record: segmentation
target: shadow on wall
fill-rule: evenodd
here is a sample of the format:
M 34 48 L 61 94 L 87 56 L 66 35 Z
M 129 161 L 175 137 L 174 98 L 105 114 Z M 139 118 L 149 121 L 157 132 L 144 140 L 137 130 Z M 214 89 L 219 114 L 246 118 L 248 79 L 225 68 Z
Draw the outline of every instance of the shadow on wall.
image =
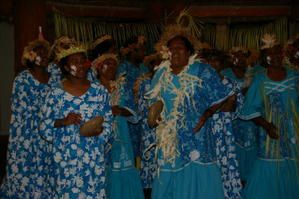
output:
M 9 124 L 11 111 L 10 110 L 10 99 L 12 90 L 12 86 L 14 77 L 14 64 L 15 58 L 14 51 L 15 47 L 14 43 L 14 25 L 10 23 L 4 21 L 0 21 L 0 35 L 1 33 L 0 42 L 1 46 L 0 51 L 0 89 L 1 93 L 0 106 L 0 135 L 8 134 Z
M 1 46 L 0 51 L 0 87 L 1 95 L 0 104 L 0 184 L 2 180 L 5 173 L 6 157 L 7 150 L 8 138 L 10 115 L 10 99 L 12 87 L 14 76 L 14 65 L 15 57 L 14 53 L 15 49 L 14 34 L 14 25 L 8 22 L 0 20 L 0 42 Z
M 6 157 L 7 152 L 8 138 L 10 136 L 6 135 L 1 135 L 0 138 L 0 185 L 5 174 Z

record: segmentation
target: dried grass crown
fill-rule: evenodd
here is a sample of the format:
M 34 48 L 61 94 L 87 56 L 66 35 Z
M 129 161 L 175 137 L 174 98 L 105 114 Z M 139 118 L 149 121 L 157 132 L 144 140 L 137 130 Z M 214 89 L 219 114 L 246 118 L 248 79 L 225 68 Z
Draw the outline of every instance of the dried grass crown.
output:
M 71 45 L 75 45 L 76 43 L 75 39 L 73 38 L 71 38 L 67 36 L 62 36 L 60 37 L 54 41 L 54 43 L 51 47 L 49 54 L 49 58 L 52 59 L 57 59 L 57 57 L 56 57 L 58 53 L 59 50 L 60 52 L 62 48 L 68 49 Z
M 118 64 L 118 59 L 116 54 L 110 53 L 106 53 L 101 55 L 92 62 L 92 67 L 95 67 L 102 63 L 106 60 L 108 59 L 112 59 L 116 61 Z
M 183 27 L 179 25 L 170 25 L 166 27 L 165 30 L 157 44 L 155 46 L 156 51 L 161 53 L 163 56 L 163 53 L 167 47 L 168 42 L 172 39 L 179 36 L 183 37 L 189 40 L 189 41 L 193 46 L 196 52 L 197 51 L 201 48 L 201 44 L 199 40 L 194 36 L 191 33 L 188 28 Z
M 32 51 L 38 47 L 43 47 L 49 50 L 50 46 L 49 42 L 45 40 L 38 39 L 33 41 L 32 41 L 25 47 L 23 52 L 21 61 L 24 66 L 26 65 L 27 61 L 33 61 L 37 55 Z
M 104 41 L 111 40 L 113 39 L 111 35 L 105 35 L 97 39 L 90 45 L 90 49 L 94 49 L 96 46 L 104 42 Z
M 78 53 L 85 53 L 86 55 L 86 48 L 81 44 L 77 43 L 74 43 L 70 44 L 68 48 L 64 48 L 62 47 L 57 49 L 56 53 L 56 57 L 57 61 L 59 61 L 64 58 L 70 55 Z

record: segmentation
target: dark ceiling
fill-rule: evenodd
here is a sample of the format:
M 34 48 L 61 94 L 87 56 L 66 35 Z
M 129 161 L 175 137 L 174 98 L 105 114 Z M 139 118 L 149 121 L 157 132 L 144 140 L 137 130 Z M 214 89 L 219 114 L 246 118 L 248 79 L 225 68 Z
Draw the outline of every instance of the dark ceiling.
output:
M 291 5 L 299 2 L 299 0 L 191 0 L 187 1 L 177 0 L 49 0 L 49 2 L 65 3 L 70 4 L 91 5 L 108 6 L 106 5 L 121 6 L 141 6 L 141 7 L 145 6 L 149 4 L 160 4 L 164 5 L 177 3 L 189 5 L 247 5 L 251 6 L 258 5 Z

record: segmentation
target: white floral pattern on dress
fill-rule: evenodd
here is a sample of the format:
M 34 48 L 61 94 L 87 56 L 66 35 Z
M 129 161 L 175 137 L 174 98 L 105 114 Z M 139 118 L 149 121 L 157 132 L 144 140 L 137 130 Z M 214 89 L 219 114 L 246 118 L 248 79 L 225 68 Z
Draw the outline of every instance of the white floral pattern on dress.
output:
M 49 182 L 53 187 L 51 198 L 106 198 L 105 187 L 105 148 L 111 136 L 112 116 L 111 108 L 109 102 L 109 94 L 105 88 L 96 83 L 91 83 L 90 87 L 86 93 L 80 96 L 74 96 L 64 91 L 60 85 L 55 86 L 48 95 L 42 110 L 42 114 L 45 118 L 40 126 L 42 136 L 52 144 L 52 170 L 49 176 Z M 96 116 L 104 116 L 104 121 L 103 125 L 104 129 L 101 135 L 92 137 L 85 137 L 79 135 L 80 125 L 71 125 L 59 128 L 54 128 L 54 124 L 55 120 L 65 118 L 69 112 L 80 113 L 82 117 L 83 123 Z

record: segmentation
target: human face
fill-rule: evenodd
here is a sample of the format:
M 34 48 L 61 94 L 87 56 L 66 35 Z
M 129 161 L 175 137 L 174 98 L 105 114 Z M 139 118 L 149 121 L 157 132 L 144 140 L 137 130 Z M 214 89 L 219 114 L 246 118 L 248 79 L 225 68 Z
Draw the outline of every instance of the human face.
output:
M 35 64 L 42 67 L 47 67 L 48 65 L 48 50 L 44 47 L 36 47 L 38 48 L 34 49 L 34 51 L 37 55 L 37 57 L 35 61 Z
M 292 63 L 297 66 L 299 66 L 299 39 L 297 39 L 292 46 L 292 50 L 289 60 L 290 58 L 291 63 Z
M 233 55 L 232 61 L 234 66 L 239 68 L 242 69 L 246 70 L 247 66 L 247 58 L 246 54 L 245 54 L 241 52 L 238 52 L 234 54 Z
M 98 74 L 106 79 L 110 80 L 114 80 L 116 76 L 117 68 L 117 64 L 116 60 L 115 60 L 111 58 L 110 58 L 108 59 L 107 59 L 97 67 Z
M 274 68 L 281 68 L 283 67 L 282 63 L 283 59 L 283 53 L 282 48 L 278 47 L 275 47 L 268 49 L 266 55 L 266 60 L 269 66 L 269 67 Z
M 86 63 L 86 58 L 85 54 L 81 53 L 75 53 L 77 54 L 73 54 L 69 56 L 68 56 L 67 60 L 67 64 L 65 67 L 66 70 L 74 77 L 81 79 L 86 78 L 86 76 L 88 68 L 84 66 L 85 61 Z
M 169 43 L 168 47 L 171 53 L 171 57 L 170 59 L 171 63 L 171 67 L 176 68 L 180 68 L 185 66 L 189 63 L 188 62 L 190 55 L 190 53 L 185 45 L 185 44 L 180 38 L 176 38 L 172 40 Z
M 220 72 L 222 69 L 220 61 L 214 58 L 215 59 L 211 59 L 207 62 L 218 72 Z

